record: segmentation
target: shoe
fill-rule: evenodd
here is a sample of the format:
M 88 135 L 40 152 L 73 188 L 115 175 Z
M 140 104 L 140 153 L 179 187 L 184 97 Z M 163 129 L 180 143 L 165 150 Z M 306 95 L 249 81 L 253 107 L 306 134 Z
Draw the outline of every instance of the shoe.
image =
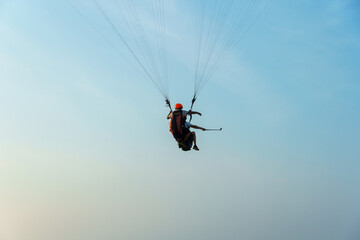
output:
M 199 149 L 195 144 L 193 147 L 194 150 L 199 151 Z

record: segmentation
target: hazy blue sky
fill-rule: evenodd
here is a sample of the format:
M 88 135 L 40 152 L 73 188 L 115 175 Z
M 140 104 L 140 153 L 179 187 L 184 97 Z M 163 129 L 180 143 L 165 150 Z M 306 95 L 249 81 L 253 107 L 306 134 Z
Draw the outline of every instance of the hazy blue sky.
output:
M 359 240 L 360 233 L 360 2 L 356 0 L 308 0 L 296 1 L 274 0 L 220 68 L 201 94 L 194 109 L 203 113 L 202 117 L 194 116 L 193 123 L 206 127 L 224 127 L 222 132 L 198 132 L 199 152 L 180 152 L 169 131 L 164 98 L 129 63 L 130 57 L 121 44 L 116 45 L 123 57 L 110 45 L 64 0 L 50 1 L 0 0 L 0 240 L 84 240 L 113 239 L 136 240 L 185 240 L 239 239 L 252 240 Z M 194 1 L 166 0 L 171 100 L 189 106 L 193 91 L 194 61 Z M 96 26 L 100 27 L 110 39 L 118 42 L 89 1 L 72 0 Z

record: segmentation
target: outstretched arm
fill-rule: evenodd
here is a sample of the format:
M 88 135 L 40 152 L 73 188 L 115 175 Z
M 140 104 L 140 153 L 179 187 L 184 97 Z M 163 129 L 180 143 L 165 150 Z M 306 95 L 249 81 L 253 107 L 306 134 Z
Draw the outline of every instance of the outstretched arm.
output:
M 202 114 L 198 112 L 190 110 L 188 113 L 189 115 L 196 114 L 202 116 Z
M 195 129 L 199 129 L 203 131 L 206 131 L 206 129 L 196 125 L 192 125 L 192 123 L 190 127 Z

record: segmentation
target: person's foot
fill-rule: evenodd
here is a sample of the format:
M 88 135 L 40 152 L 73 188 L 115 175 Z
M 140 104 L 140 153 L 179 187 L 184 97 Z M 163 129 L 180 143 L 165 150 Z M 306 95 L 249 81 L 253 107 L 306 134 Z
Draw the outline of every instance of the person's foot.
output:
M 199 149 L 195 144 L 193 147 L 194 150 L 199 151 Z

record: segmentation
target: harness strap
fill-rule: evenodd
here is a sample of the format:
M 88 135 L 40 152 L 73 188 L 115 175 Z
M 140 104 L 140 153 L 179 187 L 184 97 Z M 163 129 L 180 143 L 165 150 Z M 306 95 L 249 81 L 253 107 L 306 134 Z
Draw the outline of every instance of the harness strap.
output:
M 197 97 L 196 97 L 195 93 L 191 102 L 191 106 L 190 111 L 192 111 L 192 109 Z M 192 118 L 192 114 L 190 114 L 190 118 L 189 123 L 191 122 Z

